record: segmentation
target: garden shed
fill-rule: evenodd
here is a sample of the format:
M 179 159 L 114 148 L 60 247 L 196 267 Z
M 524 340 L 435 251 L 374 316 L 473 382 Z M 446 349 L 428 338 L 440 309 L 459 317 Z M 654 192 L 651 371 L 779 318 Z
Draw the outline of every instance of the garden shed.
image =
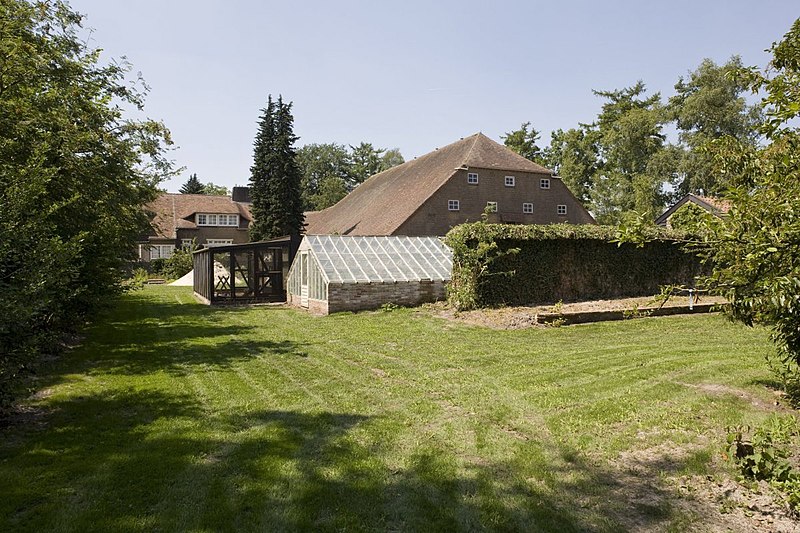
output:
M 290 304 L 308 309 L 316 314 L 374 309 L 386 304 L 410 306 L 443 299 L 445 295 L 445 284 L 449 281 L 452 268 L 452 254 L 448 247 L 437 237 L 307 235 L 301 243 L 288 275 L 287 298 Z

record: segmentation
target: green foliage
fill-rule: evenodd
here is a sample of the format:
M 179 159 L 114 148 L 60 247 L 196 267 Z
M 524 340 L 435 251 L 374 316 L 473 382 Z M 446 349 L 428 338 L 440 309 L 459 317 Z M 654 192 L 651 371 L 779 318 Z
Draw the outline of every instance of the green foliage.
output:
M 586 126 L 582 126 L 564 131 L 560 129 L 552 132 L 550 145 L 546 151 L 546 166 L 559 175 L 564 183 L 576 197 L 585 207 L 589 207 L 591 198 L 590 194 L 595 176 L 600 167 L 599 148 L 599 137 L 596 131 Z
M 791 454 L 793 445 L 797 447 L 797 438 L 800 434 L 796 418 L 790 415 L 783 417 L 774 414 L 762 425 L 756 428 L 750 434 L 750 428 L 734 428 L 729 431 L 727 438 L 729 457 L 735 461 L 744 477 L 750 479 L 773 481 L 783 482 L 796 475 L 792 470 L 792 466 L 788 459 Z
M 349 185 L 354 182 L 352 175 L 350 156 L 345 146 L 332 143 L 327 144 L 311 144 L 301 147 L 297 152 L 297 159 L 302 178 L 303 205 L 305 210 L 320 210 L 328 207 L 336 203 L 347 194 Z
M 361 183 L 372 175 L 386 170 L 405 161 L 397 148 L 389 150 L 378 148 L 374 148 L 372 144 L 363 142 L 357 146 L 348 148 L 334 143 L 324 144 L 310 144 L 298 149 L 297 158 L 302 176 L 302 189 L 304 210 L 321 210 L 335 204 Z
M 670 226 L 674 229 L 692 234 L 696 234 L 718 225 L 719 218 L 692 202 L 687 202 L 679 208 L 670 216 L 669 221 Z
M 657 294 L 661 285 L 676 283 L 692 284 L 694 279 L 702 270 L 699 260 L 681 246 L 680 241 L 685 238 L 685 234 L 651 227 L 642 230 L 648 235 L 650 242 L 642 247 L 617 242 L 618 233 L 615 227 L 587 225 L 496 225 L 481 222 L 457 226 L 447 235 L 446 242 L 453 252 L 453 270 L 448 295 L 450 303 L 459 309 L 498 305 L 526 305 L 560 300 L 595 299 Z
M 291 112 L 292 103 L 284 103 L 281 96 L 274 102 L 270 94 L 267 106 L 262 112 L 259 124 L 259 128 L 254 145 L 254 162 L 251 168 L 251 190 L 253 222 L 250 227 L 251 239 L 255 241 L 300 234 L 304 221 L 300 170 L 297 163 L 294 145 L 297 139 L 293 132 L 293 118 Z
M 544 151 L 538 146 L 537 142 L 540 138 L 540 133 L 536 129 L 532 127 L 530 122 L 526 122 L 521 125 L 519 129 L 506 133 L 503 139 L 506 146 L 518 154 L 534 162 L 544 166 L 546 164 Z
M 180 189 L 180 194 L 207 194 L 203 185 L 199 180 L 196 173 L 190 175 L 190 176 Z
M 170 257 L 163 260 L 163 264 L 161 265 L 160 272 L 165 278 L 174 280 L 182 277 L 193 269 L 193 262 L 192 249 L 176 249 Z
M 202 194 L 208 195 L 225 196 L 229 196 L 230 192 L 228 188 L 221 185 L 217 185 L 212 182 L 209 182 L 202 185 Z
M 144 89 L 126 79 L 130 66 L 123 62 L 100 63 L 100 50 L 91 48 L 79 35 L 82 18 L 61 1 L 31 3 L 18 0 L 0 1 L 0 72 L 0 277 L 0 312 L 5 318 L 0 323 L 0 409 L 6 404 L 14 381 L 34 364 L 38 353 L 58 351 L 65 336 L 72 333 L 108 299 L 122 290 L 123 264 L 133 257 L 136 241 L 149 225 L 141 206 L 156 197 L 156 184 L 172 170 L 164 155 L 170 134 L 160 122 L 131 120 L 123 117 L 123 106 L 142 109 Z
M 689 193 L 711 195 L 721 195 L 727 187 L 725 176 L 715 170 L 712 155 L 705 149 L 710 141 L 726 136 L 732 137 L 749 146 L 755 146 L 757 139 L 757 126 L 762 117 L 758 107 L 748 105 L 743 95 L 749 87 L 735 74 L 743 68 L 740 57 L 734 56 L 726 64 L 719 66 L 711 59 L 704 59 L 695 71 L 690 72 L 686 78 L 681 78 L 675 86 L 677 94 L 669 99 L 668 112 L 678 128 L 680 142 L 685 149 L 675 167 L 680 170 L 683 178 L 678 185 L 678 197 Z
M 707 283 L 730 301 L 729 312 L 732 317 L 749 325 L 759 323 L 771 326 L 780 358 L 800 365 L 800 131 L 795 122 L 800 113 L 800 91 L 795 84 L 800 81 L 800 18 L 781 42 L 773 46 L 774 58 L 769 67 L 770 77 L 753 70 L 739 72 L 754 91 L 762 91 L 765 95 L 762 105 L 766 117 L 760 128 L 769 143 L 757 148 L 731 137 L 722 138 L 711 146 L 718 170 L 726 176 L 730 184 L 727 196 L 732 205 L 727 217 L 716 231 L 716 241 L 703 252 L 717 265 Z

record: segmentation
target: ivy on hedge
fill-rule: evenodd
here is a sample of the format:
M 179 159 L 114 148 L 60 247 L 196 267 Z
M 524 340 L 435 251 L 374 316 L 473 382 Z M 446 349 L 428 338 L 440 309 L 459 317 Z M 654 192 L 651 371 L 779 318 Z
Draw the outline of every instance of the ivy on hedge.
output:
M 648 243 L 640 246 L 617 242 L 618 228 L 609 226 L 557 224 L 553 225 L 506 225 L 478 222 L 456 226 L 444 239 L 453 252 L 453 270 L 448 292 L 449 302 L 459 309 L 503 305 L 518 305 L 653 295 L 659 292 L 661 286 L 677 284 L 693 285 L 695 278 L 703 272 L 702 261 L 684 247 L 686 233 L 653 227 L 646 230 Z

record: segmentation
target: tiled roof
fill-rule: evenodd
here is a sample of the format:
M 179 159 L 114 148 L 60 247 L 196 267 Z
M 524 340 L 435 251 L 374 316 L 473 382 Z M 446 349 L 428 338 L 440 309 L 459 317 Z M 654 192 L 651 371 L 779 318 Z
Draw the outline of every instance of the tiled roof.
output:
M 335 205 L 321 211 L 306 213 L 306 234 L 379 235 L 390 235 L 396 230 L 434 193 L 458 170 L 476 168 L 549 174 L 549 170 L 526 159 L 482 134 L 478 133 L 371 177 Z
M 714 209 L 720 213 L 728 213 L 731 206 L 731 202 L 727 200 L 714 197 L 702 196 L 697 196 L 695 197 L 706 203 Z
M 247 204 L 232 201 L 229 196 L 221 196 L 186 194 L 164 193 L 144 208 L 150 213 L 155 237 L 175 239 L 178 228 L 196 228 L 193 215 L 197 213 L 238 214 L 245 220 L 251 221 L 252 217 Z

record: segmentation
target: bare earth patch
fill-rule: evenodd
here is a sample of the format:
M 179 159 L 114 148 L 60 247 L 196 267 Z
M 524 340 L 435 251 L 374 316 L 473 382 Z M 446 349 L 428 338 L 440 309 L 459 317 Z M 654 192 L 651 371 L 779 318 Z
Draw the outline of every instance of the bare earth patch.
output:
M 543 315 L 613 311 L 628 311 L 634 316 L 642 310 L 660 305 L 651 297 L 636 297 L 631 298 L 564 303 L 546 305 L 491 308 L 460 312 L 442 302 L 426 306 L 436 316 L 464 324 L 481 326 L 496 329 L 518 329 L 546 326 L 540 319 Z M 670 298 L 662 307 L 667 308 L 684 307 L 688 305 L 688 297 L 684 296 Z M 724 299 L 717 297 L 703 296 L 695 301 L 695 305 L 724 303 Z

